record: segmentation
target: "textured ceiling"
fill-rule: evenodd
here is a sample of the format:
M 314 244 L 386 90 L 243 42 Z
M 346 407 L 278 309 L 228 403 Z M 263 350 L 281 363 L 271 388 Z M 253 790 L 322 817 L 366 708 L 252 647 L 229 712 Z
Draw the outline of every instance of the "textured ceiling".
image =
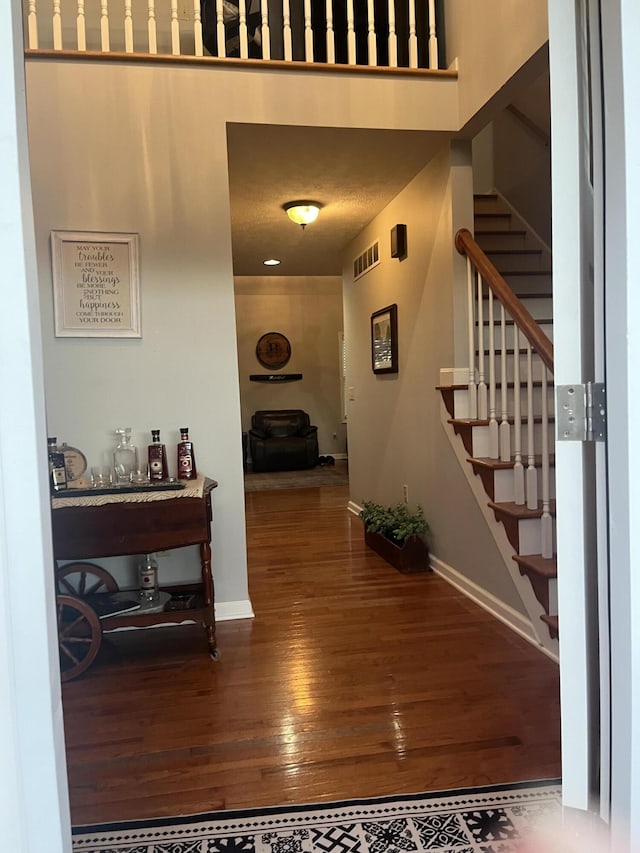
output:
M 234 270 L 235 275 L 340 275 L 342 271 L 342 251 L 357 235 L 427 163 L 444 139 L 442 134 L 423 132 L 293 127 L 234 124 L 228 126 L 229 169 Z M 304 230 L 288 219 L 281 205 L 296 199 L 316 200 L 323 206 L 318 220 Z M 281 266 L 265 267 L 262 261 L 272 257 L 281 259 Z

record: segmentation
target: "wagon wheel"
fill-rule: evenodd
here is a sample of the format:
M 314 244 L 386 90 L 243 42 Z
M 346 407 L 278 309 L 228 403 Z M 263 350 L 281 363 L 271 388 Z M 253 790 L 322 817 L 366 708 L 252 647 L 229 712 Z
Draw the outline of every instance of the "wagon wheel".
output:
M 55 578 L 56 582 L 56 593 L 64 595 L 77 595 L 82 596 L 102 592 L 117 592 L 119 587 L 116 581 L 110 573 L 98 565 L 86 562 L 75 562 L 66 565 L 56 570 Z
M 59 651 L 61 678 L 63 682 L 70 680 L 85 671 L 93 661 L 101 644 L 102 632 L 100 621 L 94 610 L 80 598 L 64 595 L 56 595 Z

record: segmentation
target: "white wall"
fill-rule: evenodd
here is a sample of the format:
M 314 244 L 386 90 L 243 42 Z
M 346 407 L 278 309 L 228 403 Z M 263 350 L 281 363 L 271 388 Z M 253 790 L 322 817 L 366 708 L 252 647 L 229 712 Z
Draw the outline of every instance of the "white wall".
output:
M 250 428 L 252 414 L 259 409 L 301 408 L 309 413 L 312 423 L 318 425 L 318 440 L 321 455 L 346 453 L 346 431 L 341 412 L 341 372 L 339 358 L 339 333 L 343 330 L 342 311 L 342 279 L 338 277 L 286 276 L 235 277 L 235 297 L 242 424 L 244 431 Z M 267 370 L 258 362 L 255 351 L 259 337 L 269 331 L 279 331 L 289 339 L 292 349 L 291 357 L 286 366 L 276 371 Z M 271 373 L 303 373 L 302 381 L 271 383 L 250 382 L 249 375 Z
M 459 123 L 462 128 L 474 117 L 479 121 L 476 131 L 485 123 L 477 113 L 492 99 L 509 103 L 509 82 L 515 75 L 532 74 L 536 77 L 544 68 L 547 53 L 543 49 L 548 39 L 547 0 L 511 0 L 507 3 L 502 0 L 447 0 L 445 14 L 446 49 L 447 63 L 458 60 L 459 85 Z
M 454 226 L 453 203 L 461 165 L 461 152 L 445 146 L 406 188 L 382 211 L 344 252 L 345 335 L 347 343 L 348 381 L 355 399 L 348 406 L 348 431 L 351 500 L 360 505 L 364 499 L 390 503 L 401 500 L 403 484 L 408 485 L 410 505 L 421 504 L 432 529 L 432 553 L 505 603 L 522 612 L 522 606 L 488 528 L 449 443 L 440 420 L 439 369 L 454 365 L 453 319 L 455 294 L 454 281 L 459 260 L 452 241 Z M 372 373 L 370 358 L 370 314 L 394 302 L 398 307 L 399 374 L 377 376 Z M 353 283 L 351 259 L 379 236 L 382 263 Z M 402 262 L 389 257 L 389 230 L 398 222 L 407 223 L 408 255 Z M 471 187 L 470 165 L 466 166 L 468 183 Z

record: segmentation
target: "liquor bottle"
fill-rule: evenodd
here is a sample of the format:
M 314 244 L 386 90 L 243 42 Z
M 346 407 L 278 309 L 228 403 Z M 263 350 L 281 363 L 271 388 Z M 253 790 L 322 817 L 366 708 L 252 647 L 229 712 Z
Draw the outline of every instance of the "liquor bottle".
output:
M 118 444 L 113 452 L 113 465 L 115 473 L 116 484 L 130 484 L 132 473 L 138 470 L 138 455 L 137 448 L 130 443 L 131 439 L 131 427 L 115 429 L 115 433 L 118 437 Z
M 156 560 L 152 554 L 146 554 L 139 563 L 138 568 L 139 590 L 139 598 L 146 603 L 151 603 L 159 601 L 158 570 L 158 565 Z
M 166 450 L 166 446 L 160 442 L 160 430 L 151 430 L 152 442 L 148 447 L 148 461 L 149 479 L 152 481 L 163 481 L 169 479 Z
M 64 453 L 57 446 L 57 437 L 48 437 L 47 441 L 48 445 L 49 477 L 51 490 L 56 492 L 66 489 L 68 486 Z
M 188 428 L 180 428 L 181 439 L 177 446 L 177 462 L 178 478 L 184 480 L 196 479 L 197 474 L 194 449 L 193 444 L 189 439 Z

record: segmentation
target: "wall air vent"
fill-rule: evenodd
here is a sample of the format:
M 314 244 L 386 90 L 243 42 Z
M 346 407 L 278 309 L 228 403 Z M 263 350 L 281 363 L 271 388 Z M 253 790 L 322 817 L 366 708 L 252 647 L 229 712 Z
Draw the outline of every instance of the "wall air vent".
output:
M 372 244 L 361 254 L 353 261 L 353 278 L 355 282 L 372 268 L 376 266 L 380 263 L 379 246 L 379 241 L 377 240 Z

